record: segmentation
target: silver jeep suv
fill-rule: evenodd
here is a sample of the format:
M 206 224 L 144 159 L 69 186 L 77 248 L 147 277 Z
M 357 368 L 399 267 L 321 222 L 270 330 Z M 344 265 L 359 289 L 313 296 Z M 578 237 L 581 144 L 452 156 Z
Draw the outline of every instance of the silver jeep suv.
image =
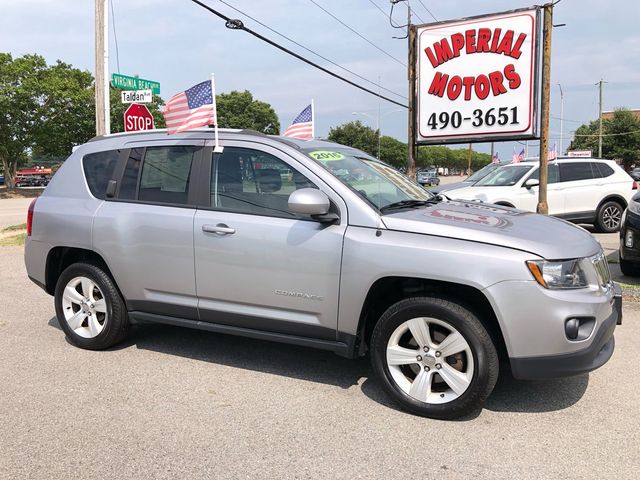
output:
M 245 131 L 221 130 L 222 153 L 214 151 L 212 129 L 203 129 L 170 136 L 161 130 L 96 138 L 79 147 L 64 163 L 40 198 L 30 206 L 25 261 L 29 277 L 55 298 L 56 316 L 69 341 L 81 348 L 106 349 L 124 339 L 132 323 L 155 322 L 325 349 L 350 358 L 369 354 L 377 377 L 389 396 L 411 413 L 436 418 L 456 418 L 478 408 L 493 390 L 500 368 L 509 369 L 516 378 L 529 379 L 573 375 L 600 367 L 611 357 L 614 347 L 613 333 L 622 316 L 619 288 L 612 282 L 602 249 L 587 231 L 560 220 L 490 204 L 454 201 L 434 195 L 385 164 L 360 151 L 330 142 L 297 140 Z

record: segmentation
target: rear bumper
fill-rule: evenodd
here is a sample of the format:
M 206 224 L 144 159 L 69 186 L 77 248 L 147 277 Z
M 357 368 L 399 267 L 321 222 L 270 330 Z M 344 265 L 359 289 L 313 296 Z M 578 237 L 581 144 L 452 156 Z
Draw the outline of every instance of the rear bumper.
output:
M 622 300 L 620 286 L 614 285 L 615 293 L 612 312 L 599 326 L 590 345 L 584 349 L 569 353 L 539 357 L 510 358 L 510 362 L 513 376 L 518 379 L 541 379 L 573 376 L 594 370 L 604 365 L 611 357 L 615 348 L 614 331 L 617 325 L 621 324 L 622 318 Z

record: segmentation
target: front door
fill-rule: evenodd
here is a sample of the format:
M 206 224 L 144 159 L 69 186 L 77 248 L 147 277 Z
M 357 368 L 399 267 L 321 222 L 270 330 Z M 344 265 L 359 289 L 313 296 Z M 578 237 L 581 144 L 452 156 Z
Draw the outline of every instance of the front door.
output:
M 547 193 L 548 213 L 552 215 L 563 214 L 565 206 L 565 195 L 563 187 L 558 181 L 558 165 L 554 163 L 548 163 L 548 180 Z M 524 185 L 528 179 L 534 179 L 539 180 L 539 168 L 535 168 L 531 175 L 524 180 L 519 192 L 519 198 L 520 204 L 515 207 L 530 211 L 535 212 L 539 201 L 539 187 L 526 188 Z
M 225 142 L 223 154 L 213 154 L 209 182 L 210 187 L 208 208 L 198 210 L 194 220 L 194 232 L 196 283 L 200 320 L 257 330 L 334 340 L 336 335 L 342 249 L 347 219 L 343 201 L 313 174 L 291 157 L 277 149 L 249 142 Z M 341 218 L 340 223 L 331 225 L 322 224 L 306 216 L 289 212 L 287 203 L 289 194 L 298 188 L 320 188 L 328 194 Z

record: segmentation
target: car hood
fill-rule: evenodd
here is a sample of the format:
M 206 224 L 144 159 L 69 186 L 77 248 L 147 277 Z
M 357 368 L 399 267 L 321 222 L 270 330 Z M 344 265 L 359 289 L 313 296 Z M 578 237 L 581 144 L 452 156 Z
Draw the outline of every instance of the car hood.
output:
M 533 253 L 547 259 L 565 259 L 591 256 L 601 251 L 600 245 L 586 230 L 562 220 L 512 208 L 474 202 L 454 201 L 443 201 L 423 208 L 401 211 L 384 215 L 382 219 L 386 227 L 391 230 L 433 235 L 502 246 Z

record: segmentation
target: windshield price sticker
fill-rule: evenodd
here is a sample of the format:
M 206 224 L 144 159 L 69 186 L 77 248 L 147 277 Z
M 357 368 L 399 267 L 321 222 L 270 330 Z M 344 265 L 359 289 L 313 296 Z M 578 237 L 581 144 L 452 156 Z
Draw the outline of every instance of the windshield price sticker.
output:
M 537 132 L 535 123 L 538 9 L 534 8 L 471 19 L 417 27 L 417 57 L 418 89 L 417 102 L 418 118 L 417 143 L 431 143 L 503 140 L 534 137 Z
M 314 151 L 309 153 L 309 156 L 316 160 L 324 162 L 341 160 L 345 158 L 344 155 L 338 152 L 331 151 L 327 151 L 321 150 L 323 151 Z

